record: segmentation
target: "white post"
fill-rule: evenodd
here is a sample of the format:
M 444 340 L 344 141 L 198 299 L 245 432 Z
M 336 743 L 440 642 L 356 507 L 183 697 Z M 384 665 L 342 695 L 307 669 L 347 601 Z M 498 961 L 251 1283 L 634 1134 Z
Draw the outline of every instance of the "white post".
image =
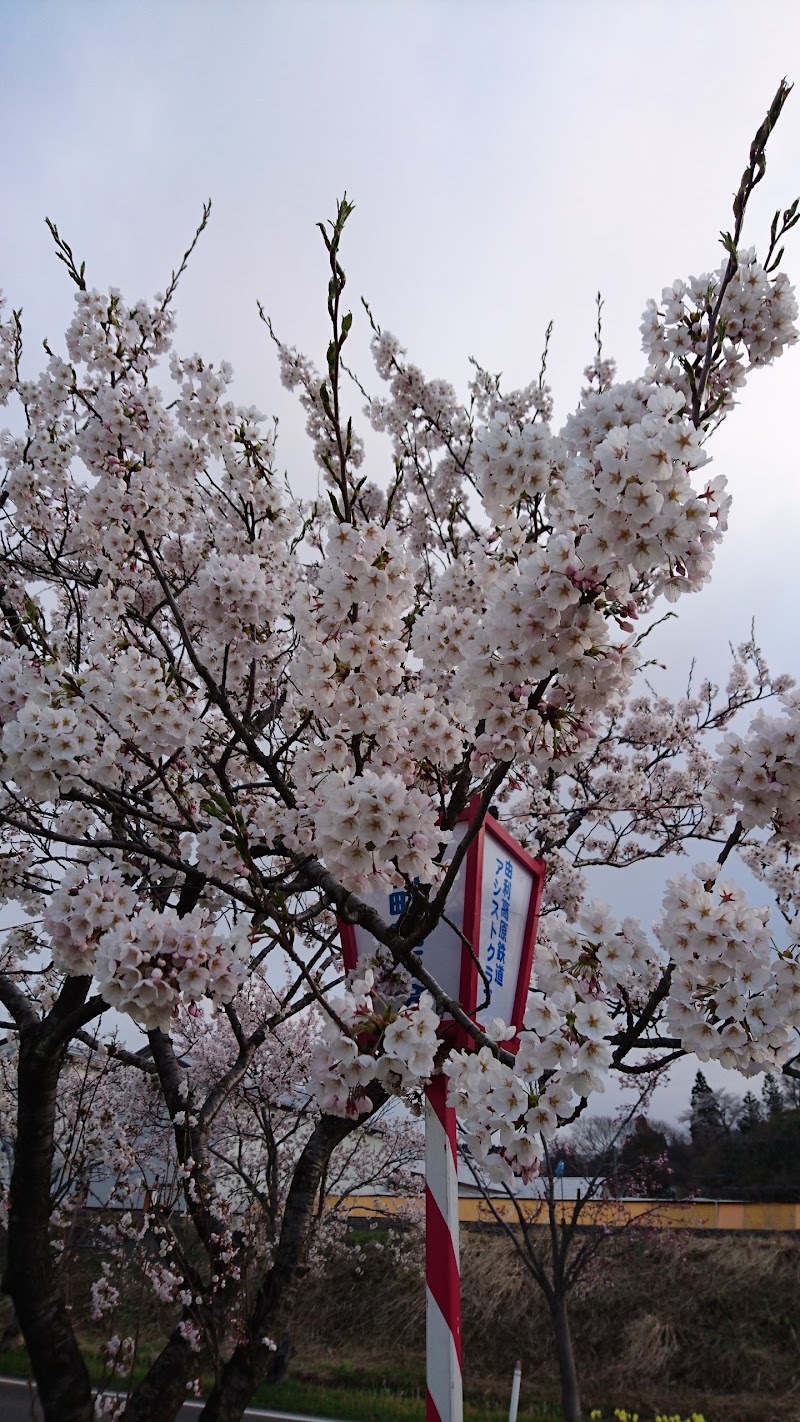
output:
M 511 1398 L 509 1416 L 509 1422 L 517 1422 L 517 1416 L 520 1392 L 522 1366 L 521 1361 L 517 1361 L 515 1367 L 513 1376 Z

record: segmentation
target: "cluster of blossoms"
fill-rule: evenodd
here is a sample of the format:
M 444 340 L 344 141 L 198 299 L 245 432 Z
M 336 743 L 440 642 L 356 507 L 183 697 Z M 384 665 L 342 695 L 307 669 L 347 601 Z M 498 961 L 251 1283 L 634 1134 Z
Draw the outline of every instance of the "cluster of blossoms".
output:
M 205 362 L 198 353 L 191 357 L 180 358 L 175 351 L 170 351 L 170 374 L 180 389 L 179 402 L 180 422 L 187 435 L 198 441 L 210 441 L 222 457 L 229 452 L 229 444 L 225 436 L 226 427 L 238 419 L 250 420 L 255 412 L 238 412 L 232 402 L 225 399 L 225 393 L 233 382 L 234 372 L 229 363 L 224 361 L 216 369 L 213 363 Z
M 66 343 L 70 361 L 89 365 L 95 374 L 97 386 L 101 387 L 104 377 L 118 378 L 127 376 L 131 370 L 145 375 L 152 365 L 153 359 L 166 352 L 174 326 L 174 317 L 166 307 L 163 297 L 157 295 L 153 309 L 143 300 L 129 308 L 118 288 L 110 288 L 107 295 L 86 289 L 75 292 L 75 312 L 66 334 Z
M 143 906 L 135 892 L 123 882 L 119 869 L 98 863 L 71 869 L 53 895 L 44 920 L 45 931 L 49 934 L 55 967 L 68 976 L 93 974 L 107 1003 L 123 1011 L 146 1028 L 167 1028 L 180 1005 L 193 1004 L 207 996 L 220 1003 L 232 1000 L 242 985 L 249 945 L 247 934 L 230 935 L 217 932 L 200 908 L 181 918 L 170 906 L 159 912 Z
M 314 1049 L 312 1063 L 314 1089 L 322 1110 L 336 1114 L 357 1115 L 373 1108 L 364 1088 L 375 1079 L 394 1095 L 416 1088 L 430 1080 L 439 1043 L 437 1037 L 439 1021 L 428 993 L 422 993 L 416 1003 L 399 1006 L 376 989 L 375 973 L 367 968 L 362 977 L 354 978 L 344 995 L 334 1006 L 339 1023 L 330 1018 L 324 1018 L 321 1038 Z
M 653 946 L 637 918 L 627 917 L 618 923 L 607 905 L 597 900 L 583 904 L 571 921 L 559 914 L 548 917 L 535 965 L 537 985 L 549 995 L 563 993 L 563 974 L 569 974 L 583 991 L 595 996 L 601 993 L 617 999 L 623 992 L 633 996 L 646 994 L 657 982 L 658 965 L 654 961 Z
M 699 587 L 708 579 L 714 547 L 724 532 L 729 501 L 722 478 L 696 483 L 692 476 L 708 461 L 700 432 L 689 417 L 684 393 L 669 382 L 645 379 L 585 393 L 580 408 L 557 437 L 539 417 L 521 421 L 500 409 L 475 436 L 470 456 L 486 509 L 498 527 L 496 533 L 472 542 L 433 584 L 430 597 L 414 625 L 412 645 L 438 683 L 442 711 L 456 699 L 465 731 L 481 727 L 475 750 L 474 767 L 502 758 L 548 763 L 563 758 L 593 736 L 596 720 L 626 691 L 635 666 L 628 641 L 619 635 L 632 632 L 635 618 L 660 592 L 671 598 Z M 446 443 L 445 464 L 452 459 L 449 438 Z
M 645 579 L 646 589 L 671 595 L 702 585 L 709 573 L 713 546 L 724 532 L 729 501 L 723 480 L 696 487 L 691 476 L 708 462 L 700 432 L 689 417 L 685 393 L 669 381 L 643 380 L 586 391 L 577 412 L 568 420 L 561 436 L 553 436 L 545 424 L 528 421 L 520 427 L 505 414 L 497 414 L 478 438 L 476 452 L 484 502 L 499 525 L 527 537 L 540 519 L 576 541 L 561 566 L 571 568 L 576 587 L 585 593 L 604 589 L 619 601 L 626 601 Z
M 693 481 L 692 476 L 708 462 L 700 434 L 688 417 L 683 393 L 670 384 L 639 383 L 627 389 L 621 401 L 618 386 L 595 398 L 607 410 L 628 415 L 598 440 L 595 403 L 593 429 L 585 446 L 585 424 L 577 413 L 571 433 L 577 458 L 566 477 L 566 498 L 572 503 L 578 526 L 587 525 L 587 533 L 578 538 L 578 551 L 584 574 L 613 588 L 608 572 L 617 566 L 618 596 L 628 596 L 644 578 L 650 591 L 675 599 L 682 591 L 700 588 L 710 576 L 714 547 L 726 529 L 729 500 L 724 479 Z M 590 466 L 581 470 L 579 452 L 583 447 Z
M 566 450 L 562 441 L 553 436 L 545 424 L 529 420 L 521 425 L 505 411 L 491 419 L 483 432 L 476 450 L 480 493 L 487 512 L 498 526 L 505 526 L 507 519 L 514 514 L 521 504 L 549 494 L 554 483 L 560 482 L 566 462 Z
M 569 1002 L 565 991 L 560 1002 L 534 993 L 529 1004 L 514 1066 L 505 1065 L 485 1046 L 477 1053 L 452 1053 L 444 1068 L 450 1082 L 449 1095 L 458 1110 L 472 1153 L 492 1178 L 509 1181 L 518 1173 L 525 1181 L 537 1175 L 545 1143 L 553 1138 L 562 1120 L 568 1119 L 578 1098 L 603 1090 L 612 1051 L 605 1037 L 611 1029 L 611 1018 L 603 1003 L 572 989 Z M 509 1027 L 499 1021 L 492 1031 L 509 1036 Z
M 166 759 L 196 743 L 201 734 L 194 703 L 166 681 L 159 660 L 125 648 L 111 657 L 99 654 L 77 679 L 66 668 L 60 676 L 51 668 L 37 666 L 33 657 L 14 651 L 0 661 L 0 699 L 3 721 L 0 749 L 5 757 L 6 774 L 37 804 L 60 799 L 91 778 L 106 784 L 121 781 L 134 761 Z
M 800 943 L 800 854 L 796 841 L 782 841 L 774 836 L 768 842 L 756 841 L 746 844 L 741 853 L 741 857 L 748 867 L 774 894 L 778 909 L 788 926 L 792 942 Z
M 107 1260 L 101 1264 L 101 1276 L 91 1285 L 91 1316 L 94 1321 L 99 1321 L 106 1313 L 114 1311 L 119 1304 L 120 1294 L 110 1277 L 111 1267 Z
M 225 554 L 211 553 L 203 559 L 191 589 L 190 599 L 193 613 L 213 631 L 213 641 L 224 647 L 250 637 L 255 629 L 261 630 L 275 622 L 282 612 L 264 555 L 229 553 Z
M 136 917 L 102 936 L 94 969 L 99 988 L 109 1005 L 123 1010 L 149 1030 L 155 1027 L 167 1028 L 180 1004 L 195 1004 L 205 996 L 220 1004 L 232 1000 L 243 983 L 250 946 L 247 935 L 232 936 L 216 932 L 200 908 L 181 918 L 169 907 L 160 912 L 143 908 Z
M 301 640 L 296 663 L 296 684 L 286 700 L 299 716 L 312 716 L 325 735 L 300 751 L 295 762 L 296 783 L 304 794 L 295 816 L 283 819 L 288 839 L 300 849 L 313 843 L 327 864 L 350 889 L 366 890 L 371 880 L 399 883 L 403 874 L 431 883 L 437 874 L 433 857 L 448 839 L 436 827 L 438 810 L 430 796 L 415 784 L 420 764 L 428 760 L 448 768 L 459 760 L 464 734 L 437 705 L 436 688 L 411 672 L 404 618 L 414 598 L 415 566 L 396 527 L 368 521 L 357 529 L 345 524 L 332 525 L 325 558 L 297 591 L 292 604 L 295 628 Z M 370 763 L 354 774 L 352 751 L 354 737 Z
M 409 789 L 398 775 L 367 770 L 357 778 L 341 772 L 329 772 L 318 788 L 314 805 L 316 834 L 315 841 L 328 866 L 349 889 L 366 891 L 403 884 L 402 875 L 428 883 L 433 883 L 441 870 L 432 857 L 450 836 L 437 827 L 437 812 L 431 798 L 416 788 Z
M 795 324 L 798 312 L 794 291 L 785 274 L 768 273 L 758 260 L 754 249 L 739 249 L 737 269 L 722 298 L 719 320 L 723 338 L 721 356 L 712 372 L 710 392 L 713 402 L 724 400 L 745 382 L 748 365 L 767 364 L 798 339 Z M 709 335 L 710 313 L 714 307 L 725 271 L 724 264 L 714 273 L 674 283 L 662 291 L 661 302 L 648 301 L 641 329 L 645 351 L 657 373 L 668 371 L 671 379 L 688 394 L 690 384 L 685 374 L 681 376 L 681 363 L 705 355 Z
M 121 928 L 135 916 L 140 905 L 135 891 L 124 882 L 121 871 L 110 864 L 96 863 L 91 869 L 81 864 L 68 871 L 50 901 L 43 923 L 44 929 L 50 938 L 54 960 L 58 970 L 70 976 L 93 973 L 99 944 L 105 933 Z
M 733 806 L 744 828 L 772 826 L 777 838 L 800 845 L 800 697 L 796 692 L 783 695 L 782 714 L 776 716 L 761 712 L 755 716 L 746 734 L 729 733 L 722 741 L 717 765 L 709 787 L 708 797 L 711 808 L 728 813 Z
M 545 1146 L 583 1098 L 605 1089 L 613 1053 L 609 1039 L 614 1035 L 613 1012 L 622 990 L 645 994 L 658 975 L 652 949 L 638 921 L 628 918 L 619 926 L 604 903 L 588 903 L 572 924 L 560 916 L 551 916 L 540 931 L 528 1004 L 513 1066 L 501 1062 L 486 1046 L 477 1053 L 454 1053 L 444 1068 L 450 1079 L 450 1092 L 468 1133 L 471 1151 L 493 1178 L 510 1181 L 515 1173 L 527 1178 L 537 1174 Z M 511 1036 L 505 1024 L 498 1023 L 490 1035 Z
M 86 718 L 70 705 L 48 706 L 32 699 L 4 726 L 0 743 L 7 771 L 22 792 L 39 802 L 56 799 L 58 795 L 68 793 L 80 778 L 84 760 L 90 760 L 95 775 L 113 766 L 120 744 L 114 735 L 99 736 L 86 723 Z
M 675 967 L 666 1012 L 667 1025 L 685 1048 L 704 1060 L 713 1058 L 748 1075 L 779 1066 L 794 1054 L 795 1031 L 800 1025 L 800 960 L 795 952 L 786 951 L 773 961 L 769 908 L 753 909 L 740 886 L 730 881 L 711 884 L 714 868 L 700 865 L 692 877 L 685 876 L 670 882 L 655 933 Z
M 111 729 L 110 735 L 119 737 L 121 755 L 131 756 L 140 745 L 151 759 L 168 758 L 195 745 L 201 733 L 197 716 L 198 707 L 194 698 L 178 688 L 164 676 L 162 663 L 154 657 L 126 648 L 109 657 L 98 657 L 79 683 L 81 699 L 97 726 L 104 721 Z

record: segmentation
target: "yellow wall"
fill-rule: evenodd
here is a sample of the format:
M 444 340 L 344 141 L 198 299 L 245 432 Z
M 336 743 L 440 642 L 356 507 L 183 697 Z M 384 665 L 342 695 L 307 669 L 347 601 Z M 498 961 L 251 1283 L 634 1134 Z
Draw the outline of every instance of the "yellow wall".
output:
M 685 1200 L 672 1202 L 639 1200 L 621 1201 L 596 1200 L 586 1204 L 581 1212 L 580 1224 L 586 1226 L 622 1227 L 635 1218 L 646 1227 L 766 1231 L 785 1231 L 800 1230 L 800 1205 L 792 1204 Z M 402 1198 L 382 1196 L 352 1196 L 337 1202 L 354 1219 L 388 1219 L 406 1209 L 409 1202 Z M 493 1222 L 495 1217 L 486 1202 L 477 1198 L 460 1198 L 459 1217 L 462 1223 Z M 520 1202 L 527 1221 L 546 1223 L 546 1207 L 543 1201 L 528 1200 Z M 515 1207 L 506 1197 L 499 1197 L 492 1202 L 498 1214 L 509 1222 L 517 1218 Z M 572 1201 L 556 1201 L 557 1217 L 567 1220 L 571 1217 Z

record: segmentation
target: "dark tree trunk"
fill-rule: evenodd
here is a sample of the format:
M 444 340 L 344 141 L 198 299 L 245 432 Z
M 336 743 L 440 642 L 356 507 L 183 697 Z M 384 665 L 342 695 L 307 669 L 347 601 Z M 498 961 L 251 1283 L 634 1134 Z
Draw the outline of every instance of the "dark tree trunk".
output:
M 93 1408 L 90 1379 L 74 1334 L 61 1285 L 60 1272 L 50 1246 L 50 1191 L 54 1144 L 55 1107 L 63 1050 L 45 1043 L 39 1026 L 20 1032 L 17 1136 L 10 1194 L 7 1269 L 4 1284 L 13 1301 L 28 1351 L 46 1422 L 92 1422 Z
M 573 1350 L 566 1298 L 557 1294 L 550 1300 L 560 1377 L 564 1418 L 564 1422 L 581 1422 L 581 1409 L 579 1388 Z
M 18 1345 L 21 1337 L 21 1331 L 15 1308 L 12 1307 L 11 1313 L 0 1338 L 0 1349 L 13 1348 Z
M 288 1195 L 274 1262 L 259 1290 L 248 1324 L 248 1337 L 237 1346 L 226 1364 L 200 1416 L 200 1422 L 239 1422 L 257 1387 L 270 1375 L 274 1356 L 267 1340 L 277 1340 L 290 1332 L 289 1323 L 301 1267 L 306 1251 L 323 1172 L 334 1149 L 360 1122 L 323 1116 L 316 1126 L 299 1159 Z
M 173 1422 L 186 1399 L 188 1383 L 199 1373 L 204 1359 L 193 1352 L 188 1342 L 176 1328 L 140 1383 L 132 1393 L 124 1414 L 125 1422 Z

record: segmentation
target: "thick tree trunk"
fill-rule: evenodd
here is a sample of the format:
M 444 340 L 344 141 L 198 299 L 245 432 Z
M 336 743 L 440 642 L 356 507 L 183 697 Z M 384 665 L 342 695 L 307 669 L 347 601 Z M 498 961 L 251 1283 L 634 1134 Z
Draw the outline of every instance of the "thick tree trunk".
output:
M 560 1376 L 564 1422 L 581 1422 L 581 1407 L 578 1381 L 573 1350 L 566 1298 L 557 1294 L 551 1301 L 551 1306 Z
M 234 1349 L 200 1416 L 200 1422 L 239 1422 L 257 1387 L 269 1374 L 273 1356 L 270 1340 L 278 1341 L 286 1334 L 299 1278 L 299 1270 L 304 1258 L 323 1172 L 334 1148 L 360 1123 L 324 1116 L 317 1124 L 299 1159 L 288 1195 L 274 1262 L 260 1288 L 249 1320 L 248 1337 Z
M 162 1350 L 130 1397 L 124 1414 L 125 1422 L 173 1422 L 186 1399 L 188 1383 L 199 1373 L 203 1360 L 190 1348 L 189 1344 L 176 1327 Z
M 39 1028 L 20 1032 L 17 1136 L 10 1194 L 7 1268 L 4 1285 L 12 1298 L 27 1347 L 46 1422 L 92 1422 L 93 1404 L 89 1376 L 74 1334 L 61 1285 L 58 1267 L 50 1246 L 50 1193 L 54 1143 L 55 1106 L 63 1051 L 43 1045 Z

